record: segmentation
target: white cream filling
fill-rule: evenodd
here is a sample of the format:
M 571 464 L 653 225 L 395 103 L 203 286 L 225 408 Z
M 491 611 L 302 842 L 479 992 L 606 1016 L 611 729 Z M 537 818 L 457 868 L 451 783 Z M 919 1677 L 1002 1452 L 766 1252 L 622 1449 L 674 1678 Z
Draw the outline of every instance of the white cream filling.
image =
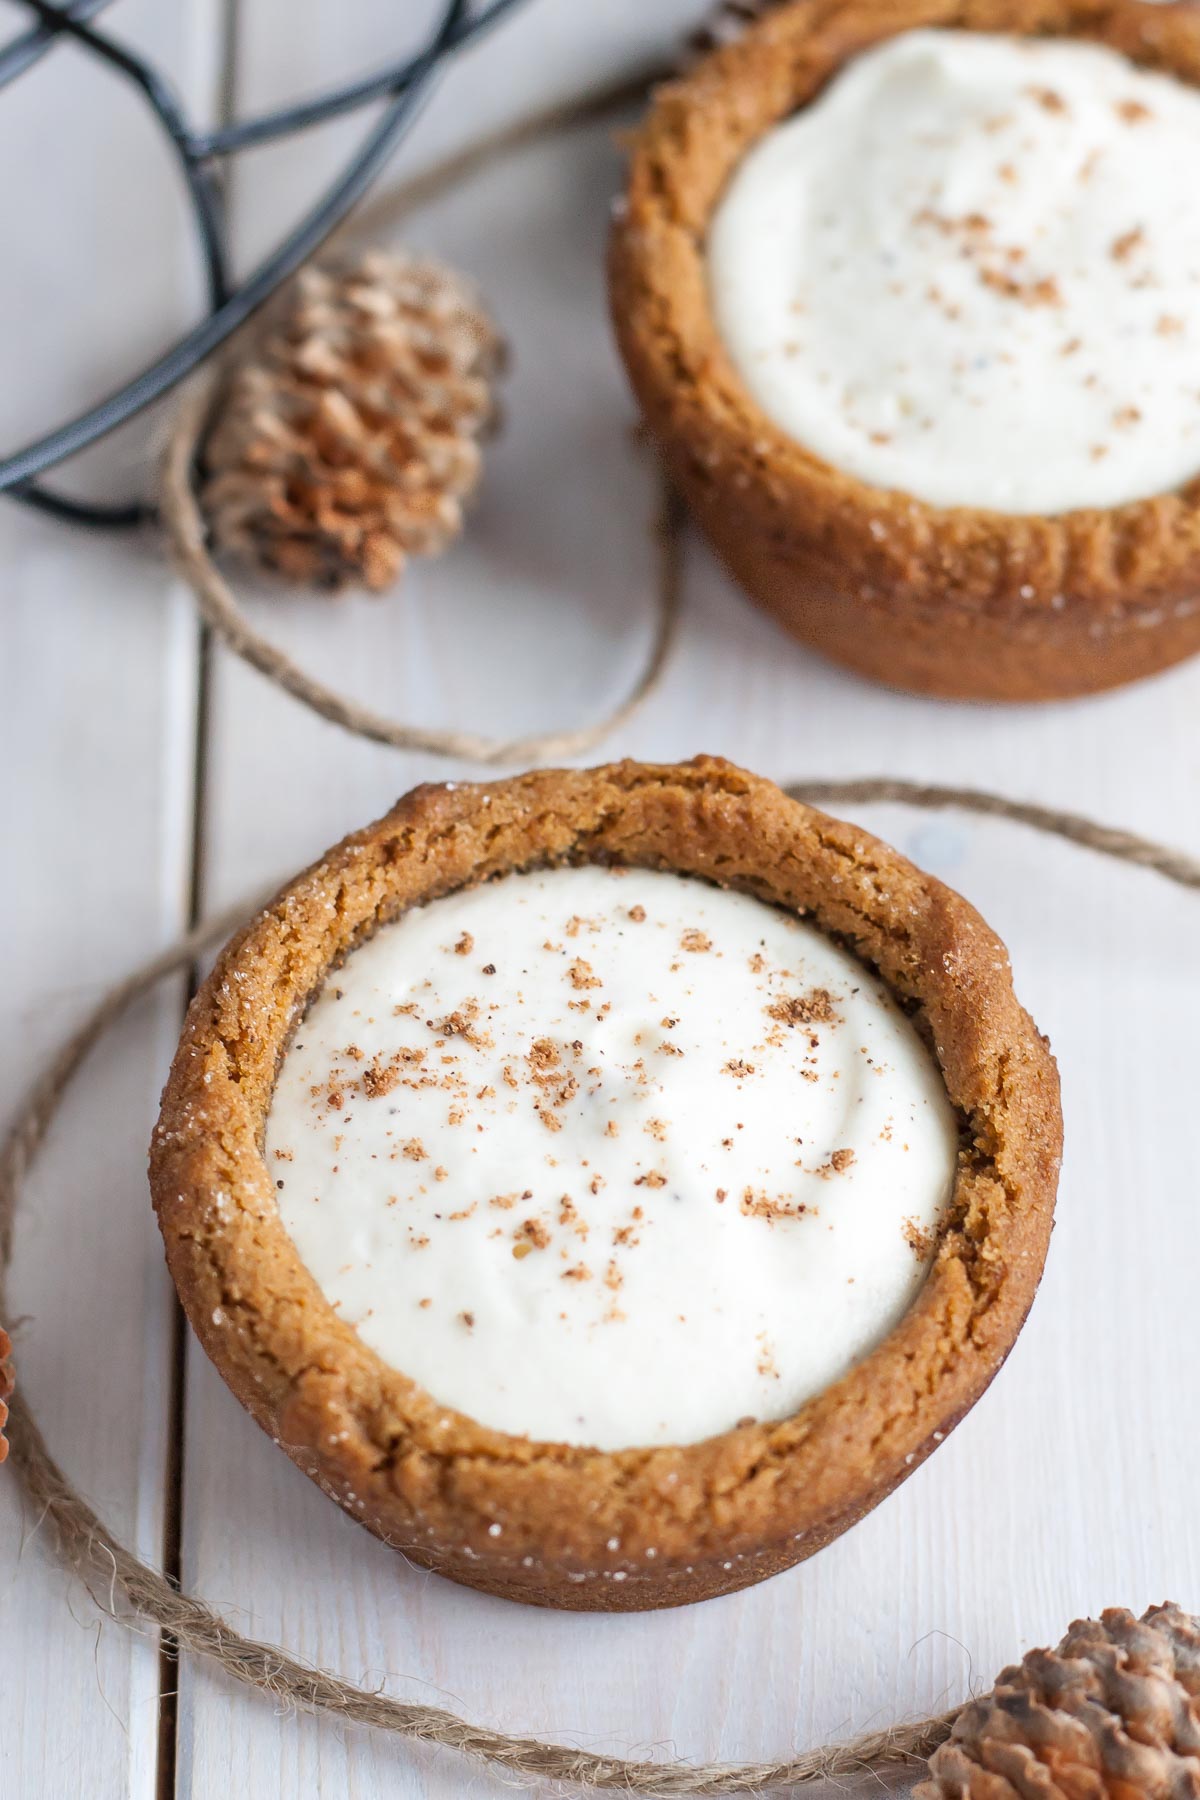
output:
M 894 38 L 852 60 L 812 105 L 767 134 L 736 169 L 712 221 L 707 250 L 712 305 L 719 333 L 752 397 L 785 432 L 825 461 L 865 482 L 935 503 L 1032 514 L 1111 506 L 1177 488 L 1200 470 L 1200 94 L 1170 77 L 1140 71 L 1116 52 L 1094 45 L 920 29 Z
M 583 867 L 511 876 L 411 911 L 354 952 L 317 997 L 282 1063 L 264 1143 L 285 1227 L 328 1300 L 378 1354 L 445 1404 L 504 1432 L 606 1448 L 697 1441 L 747 1420 L 783 1417 L 841 1375 L 899 1320 L 921 1285 L 956 1168 L 957 1124 L 939 1073 L 908 1019 L 855 960 L 812 927 L 755 900 L 672 874 Z

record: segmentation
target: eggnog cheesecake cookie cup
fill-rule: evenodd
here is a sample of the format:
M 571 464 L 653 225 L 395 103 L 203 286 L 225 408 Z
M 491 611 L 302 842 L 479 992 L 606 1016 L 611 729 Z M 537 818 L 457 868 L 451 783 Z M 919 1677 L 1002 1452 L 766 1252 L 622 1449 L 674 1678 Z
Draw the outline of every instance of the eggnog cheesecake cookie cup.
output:
M 266 1430 L 349 1513 L 421 1565 L 499 1595 L 573 1609 L 635 1609 L 683 1603 L 751 1584 L 811 1554 L 857 1520 L 929 1454 L 985 1388 L 1012 1345 L 1036 1289 L 1048 1243 L 1061 1140 L 1057 1077 L 1047 1048 L 1014 997 L 1004 948 L 965 902 L 860 830 L 827 818 L 730 765 L 705 758 L 680 767 L 632 764 L 417 791 L 296 880 L 230 944 L 192 1005 L 151 1149 L 151 1184 L 171 1270 L 195 1331 L 232 1389 Z
M 940 6 L 935 0 L 808 0 L 782 8 L 661 92 L 633 145 L 627 193 L 615 217 L 610 255 L 612 309 L 621 350 L 649 426 L 696 517 L 735 578 L 797 635 L 847 665 L 897 686 L 952 696 L 1040 699 L 1091 692 L 1149 674 L 1200 650 L 1200 196 L 1191 175 L 1200 157 L 1200 11 L 1125 0 L 993 0 Z

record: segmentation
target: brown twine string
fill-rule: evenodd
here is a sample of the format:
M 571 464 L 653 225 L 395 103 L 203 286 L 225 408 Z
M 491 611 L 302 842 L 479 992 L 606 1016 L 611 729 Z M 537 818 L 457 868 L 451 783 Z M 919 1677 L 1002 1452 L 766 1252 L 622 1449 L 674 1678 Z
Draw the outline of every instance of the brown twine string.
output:
M 390 227 L 399 219 L 443 196 L 483 168 L 552 136 L 601 122 L 644 100 L 651 88 L 678 71 L 665 63 L 619 75 L 611 82 L 533 111 L 474 140 L 416 176 L 380 192 L 357 208 L 334 235 L 333 244 L 349 238 L 358 240 Z
M 1006 819 L 1161 875 L 1186 888 L 1200 888 L 1200 860 L 1128 831 L 1101 825 L 1080 814 L 1011 799 L 980 789 L 921 784 L 901 779 L 871 778 L 859 781 L 811 780 L 790 784 L 784 790 L 792 797 L 816 806 L 831 802 L 847 805 L 897 802 L 929 810 L 961 809 L 982 815 Z
M 680 516 L 678 503 L 664 485 L 655 535 L 659 562 L 654 591 L 657 621 L 647 657 L 628 695 L 596 723 L 506 740 L 490 738 L 468 730 L 428 728 L 397 721 L 317 680 L 253 627 L 209 551 L 207 529 L 194 489 L 194 470 L 221 375 L 218 368 L 185 389 L 171 426 L 160 474 L 159 513 L 176 566 L 194 594 L 203 619 L 230 650 L 320 716 L 353 733 L 395 749 L 424 752 L 489 767 L 561 760 L 583 754 L 624 725 L 659 686 L 673 642 L 680 609 Z M 668 71 L 655 68 L 621 76 L 616 82 L 531 114 L 481 138 L 409 182 L 385 194 L 342 229 L 358 235 L 430 202 L 493 161 L 565 130 L 579 128 L 616 113 Z
M 203 377 L 185 392 L 177 410 L 163 461 L 159 507 L 176 567 L 193 591 L 203 619 L 230 650 L 320 716 L 363 738 L 400 750 L 419 751 L 489 767 L 569 759 L 584 753 L 625 724 L 659 686 L 673 642 L 680 609 L 680 535 L 677 500 L 665 489 L 655 533 L 659 562 L 655 591 L 657 618 L 649 654 L 630 692 L 615 708 L 589 726 L 498 740 L 465 729 L 424 727 L 398 721 L 327 686 L 298 665 L 281 648 L 255 630 L 208 550 L 206 525 L 193 488 L 193 469 L 220 372 Z
M 516 1777 L 641 1796 L 727 1796 L 790 1788 L 919 1761 L 946 1740 L 957 1711 L 898 1726 L 778 1761 L 732 1765 L 629 1760 L 481 1728 L 442 1708 L 405 1702 L 357 1686 L 234 1631 L 210 1606 L 178 1589 L 119 1542 L 57 1466 L 24 1395 L 18 1389 L 11 1410 L 12 1465 L 37 1519 L 48 1523 L 61 1561 L 81 1578 L 102 1610 L 129 1623 L 139 1618 L 169 1634 L 180 1649 L 213 1662 L 230 1678 L 290 1705 L 332 1713 L 347 1724 L 373 1727 L 414 1743 L 454 1750 Z M 0 1317 L 14 1317 L 6 1286 L 19 1193 L 73 1077 L 91 1048 L 130 1006 L 165 977 L 186 967 L 212 942 L 229 934 L 251 909 L 240 907 L 198 927 L 106 993 L 49 1064 L 23 1101 L 0 1151 Z M 1078 816 L 1012 800 L 987 792 L 875 778 L 858 781 L 809 780 L 792 784 L 787 791 L 800 798 L 852 804 L 899 802 L 929 809 L 953 807 L 1023 823 L 1116 860 L 1146 869 L 1188 889 L 1200 889 L 1200 862 L 1168 847 Z

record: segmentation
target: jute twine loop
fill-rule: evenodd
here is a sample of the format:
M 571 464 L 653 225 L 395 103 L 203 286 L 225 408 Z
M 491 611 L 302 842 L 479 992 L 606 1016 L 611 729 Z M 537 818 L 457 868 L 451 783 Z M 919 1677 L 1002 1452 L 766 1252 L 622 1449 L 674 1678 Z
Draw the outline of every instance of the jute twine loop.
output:
M 176 567 L 192 590 L 203 619 L 231 651 L 326 720 L 364 738 L 400 750 L 419 751 L 489 767 L 541 763 L 580 756 L 621 728 L 658 688 L 672 647 L 680 608 L 680 516 L 678 504 L 664 485 L 655 532 L 658 566 L 653 588 L 655 619 L 653 637 L 641 669 L 626 697 L 591 725 L 503 740 L 466 730 L 421 727 L 393 719 L 333 689 L 302 668 L 277 645 L 254 628 L 208 548 L 208 533 L 194 487 L 195 466 L 220 382 L 220 370 L 206 374 L 184 390 L 171 425 L 160 474 L 159 514 Z M 455 188 L 476 171 L 548 137 L 613 116 L 669 71 L 655 67 L 620 76 L 614 83 L 528 115 L 483 138 L 365 207 L 338 237 L 362 237 L 365 228 L 380 228 Z
M 625 724 L 658 687 L 673 643 L 680 605 L 680 537 L 677 501 L 664 489 L 656 533 L 657 577 L 653 584 L 657 613 L 653 639 L 645 662 L 629 694 L 602 718 L 587 726 L 503 740 L 466 730 L 424 727 L 397 721 L 319 681 L 253 627 L 208 549 L 206 525 L 192 485 L 195 465 L 220 372 L 202 376 L 186 390 L 178 406 L 163 460 L 159 511 L 176 566 L 194 594 L 203 618 L 227 647 L 278 686 L 325 719 L 363 738 L 400 750 L 419 751 L 485 766 L 538 763 L 580 756 Z
M 62 1562 L 80 1576 L 101 1609 L 131 1625 L 139 1619 L 167 1633 L 180 1650 L 209 1660 L 233 1680 L 271 1695 L 279 1702 L 334 1714 L 345 1724 L 373 1727 L 409 1741 L 457 1751 L 516 1778 L 643 1796 L 725 1796 L 784 1789 L 926 1759 L 949 1734 L 955 1711 L 777 1761 L 736 1765 L 633 1761 L 480 1728 L 444 1709 L 404 1702 L 349 1683 L 237 1632 L 205 1602 L 181 1592 L 119 1542 L 62 1472 L 51 1454 L 24 1394 L 18 1388 L 11 1409 L 12 1465 L 36 1519 L 45 1521 Z M 73 1078 L 90 1049 L 136 1000 L 233 930 L 253 908 L 242 906 L 199 926 L 110 990 L 62 1047 L 24 1099 L 0 1151 L 0 1319 L 16 1316 L 6 1287 L 19 1191 Z M 900 802 L 928 809 L 955 808 L 1014 821 L 1156 874 L 1187 889 L 1200 889 L 1200 862 L 1168 847 L 1082 818 L 979 791 L 876 778 L 859 781 L 810 780 L 792 784 L 787 791 L 800 798 L 850 804 Z
M 899 803 L 930 810 L 957 809 L 1016 822 L 1107 856 L 1152 871 L 1184 887 L 1200 890 L 1200 860 L 1125 830 L 1103 826 L 1080 814 L 1012 799 L 980 789 L 921 784 L 901 779 L 870 778 L 859 781 L 811 780 L 789 784 L 784 790 L 792 797 L 817 806 L 830 802 L 841 805 Z

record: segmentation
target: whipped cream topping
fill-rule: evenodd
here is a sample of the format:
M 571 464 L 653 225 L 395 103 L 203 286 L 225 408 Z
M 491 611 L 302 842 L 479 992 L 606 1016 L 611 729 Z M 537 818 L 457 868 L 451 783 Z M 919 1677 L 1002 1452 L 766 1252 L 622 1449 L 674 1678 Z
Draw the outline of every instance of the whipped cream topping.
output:
M 1077 42 L 1027 40 L 920 29 L 888 40 L 851 61 L 812 105 L 764 136 L 736 170 L 712 221 L 708 244 L 710 291 L 717 328 L 748 391 L 783 431 L 828 463 L 872 485 L 901 490 L 933 504 L 1044 514 L 1119 504 L 1176 488 L 1200 470 L 1200 94 L 1170 77 L 1144 72 L 1108 48 Z
M 838 1377 L 897 1323 L 923 1282 L 957 1163 L 957 1123 L 938 1070 L 914 1029 L 876 979 L 816 929 L 758 901 L 671 873 L 582 867 L 513 875 L 412 910 L 354 951 L 314 1001 L 281 1065 L 264 1143 L 284 1225 L 328 1300 L 378 1354 L 445 1404 L 504 1432 L 603 1448 L 697 1441 L 746 1420 L 782 1417 Z

